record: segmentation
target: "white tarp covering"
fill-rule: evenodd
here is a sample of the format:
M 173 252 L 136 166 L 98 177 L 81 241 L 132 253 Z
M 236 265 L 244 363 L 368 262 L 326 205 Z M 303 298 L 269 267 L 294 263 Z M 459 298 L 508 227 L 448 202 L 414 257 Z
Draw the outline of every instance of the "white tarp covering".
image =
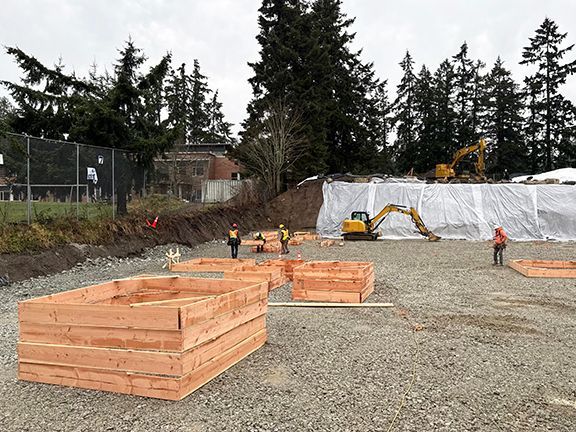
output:
M 514 182 L 521 182 L 525 181 L 529 178 L 532 180 L 544 181 L 548 179 L 557 179 L 559 182 L 576 181 L 576 168 L 563 168 L 543 173 L 534 175 L 530 175 L 515 177 L 511 180 Z
M 372 217 L 388 204 L 395 204 L 416 208 L 429 230 L 446 239 L 488 240 L 492 238 L 494 226 L 502 226 L 512 240 L 576 240 L 576 187 L 569 185 L 480 184 L 448 184 L 356 183 L 333 182 L 323 184 L 324 201 L 317 220 L 317 232 L 326 237 L 340 237 L 343 220 L 349 218 L 353 211 L 366 211 Z M 410 218 L 398 213 L 390 213 L 379 228 L 383 238 L 393 239 L 410 238 L 421 238 Z

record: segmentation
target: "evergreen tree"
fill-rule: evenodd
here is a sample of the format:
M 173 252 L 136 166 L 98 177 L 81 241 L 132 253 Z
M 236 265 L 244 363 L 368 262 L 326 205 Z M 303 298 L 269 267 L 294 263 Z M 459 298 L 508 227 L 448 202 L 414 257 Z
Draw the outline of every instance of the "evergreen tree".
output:
M 396 157 L 396 166 L 402 173 L 414 168 L 414 162 L 419 160 L 416 109 L 415 105 L 416 77 L 413 71 L 413 59 L 408 51 L 400 64 L 403 71 L 403 76 L 400 83 L 397 87 L 397 97 L 394 103 L 395 118 L 394 117 L 397 134 L 395 143 Z
M 167 121 L 170 127 L 174 130 L 176 137 L 176 144 L 183 145 L 186 143 L 186 138 L 189 133 L 189 128 L 188 115 L 191 109 L 190 105 L 192 98 L 192 79 L 186 72 L 186 66 L 183 62 L 176 71 L 172 70 L 168 79 L 168 83 L 166 89 L 166 101 L 168 113 L 168 117 Z
M 528 149 L 522 134 L 522 114 L 523 102 L 518 83 L 514 82 L 510 71 L 505 68 L 499 56 L 492 69 L 486 78 L 486 92 L 484 100 L 484 105 L 486 109 L 485 125 L 486 131 L 485 136 L 491 141 L 488 150 L 488 172 L 502 175 L 506 169 L 511 173 L 523 172 L 529 169 L 527 153 Z
M 215 91 L 210 101 L 207 106 L 208 122 L 207 142 L 224 143 L 229 143 L 233 142 L 231 135 L 231 130 L 232 124 L 225 121 L 222 111 L 222 104 L 218 99 L 218 91 Z
M 0 137 L 6 132 L 10 130 L 9 124 L 14 111 L 14 108 L 10 102 L 7 97 L 0 97 Z
M 542 156 L 543 162 L 540 169 L 549 170 L 557 165 L 560 142 L 568 142 L 571 134 L 570 116 L 567 102 L 559 92 L 560 88 L 566 81 L 567 77 L 576 72 L 576 60 L 570 61 L 563 61 L 564 57 L 572 50 L 574 45 L 562 46 L 568 33 L 560 33 L 556 24 L 547 17 L 536 31 L 535 37 L 530 38 L 530 45 L 524 48 L 523 59 L 520 64 L 537 66 L 537 71 L 525 79 L 527 93 L 530 95 L 530 111 L 528 128 L 535 136 L 534 146 L 542 142 L 541 152 L 536 146 L 532 151 L 534 162 Z
M 422 66 L 416 80 L 414 91 L 414 107 L 416 115 L 417 150 L 417 156 L 414 160 L 413 166 L 417 173 L 424 173 L 433 168 L 437 162 L 442 160 L 443 154 L 442 150 L 438 148 L 437 133 L 437 112 L 435 100 L 435 92 L 433 77 L 431 73 L 426 66 Z
M 191 92 L 191 98 L 189 102 L 188 119 L 189 130 L 188 131 L 188 143 L 195 144 L 206 142 L 209 125 L 209 116 L 207 106 L 207 97 L 211 91 L 208 87 L 207 82 L 207 78 L 200 71 L 199 61 L 195 59 L 191 80 L 192 87 Z
M 389 100 L 387 88 L 387 81 L 381 81 L 376 87 L 372 97 L 372 103 L 368 105 L 374 111 L 366 117 L 368 123 L 367 127 L 376 146 L 378 151 L 378 156 L 375 160 L 375 171 L 380 173 L 389 174 L 393 173 L 395 169 L 393 161 L 392 144 L 390 141 L 390 137 L 393 126 L 393 118 L 392 105 Z
M 436 163 L 446 163 L 450 161 L 455 151 L 461 146 L 456 133 L 457 114 L 454 108 L 455 78 L 455 71 L 450 61 L 444 60 L 440 65 L 434 75 L 434 102 L 436 109 L 436 131 L 435 146 L 439 151 L 438 158 Z
M 475 139 L 473 111 L 474 78 L 476 73 L 476 69 L 473 62 L 468 56 L 468 46 L 465 41 L 460 49 L 459 53 L 453 56 L 454 70 L 454 83 L 455 99 L 454 108 L 456 116 L 456 139 L 461 147 L 471 145 Z

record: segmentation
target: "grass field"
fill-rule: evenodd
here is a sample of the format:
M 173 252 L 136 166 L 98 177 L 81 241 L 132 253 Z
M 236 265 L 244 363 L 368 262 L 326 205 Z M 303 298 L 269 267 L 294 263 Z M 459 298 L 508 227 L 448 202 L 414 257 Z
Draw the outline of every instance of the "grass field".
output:
M 59 217 L 68 216 L 76 217 L 76 203 L 42 202 L 32 202 L 32 221 L 45 221 Z M 27 221 L 27 203 L 24 201 L 0 201 L 0 223 L 10 223 L 23 222 Z M 79 203 L 78 216 L 83 219 L 95 219 L 112 217 L 112 207 L 110 204 L 98 203 Z

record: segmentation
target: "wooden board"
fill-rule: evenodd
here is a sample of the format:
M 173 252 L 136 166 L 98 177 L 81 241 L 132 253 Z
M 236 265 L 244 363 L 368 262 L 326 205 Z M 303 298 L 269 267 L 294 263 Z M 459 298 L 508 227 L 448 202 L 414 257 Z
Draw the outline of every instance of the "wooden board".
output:
M 174 272 L 222 272 L 240 265 L 255 265 L 255 259 L 243 259 L 221 258 L 199 258 L 174 264 L 170 270 Z
M 172 351 L 183 351 L 183 337 L 180 330 L 157 330 L 114 327 L 91 326 L 59 324 L 43 324 L 20 322 L 20 341 L 62 345 L 70 345 L 94 347 Z
M 19 321 L 40 324 L 63 324 L 114 327 L 130 327 L 137 328 L 174 330 L 179 329 L 179 312 L 177 308 L 150 307 L 140 308 L 133 308 L 128 305 L 113 305 L 35 303 L 26 301 L 18 303 Z

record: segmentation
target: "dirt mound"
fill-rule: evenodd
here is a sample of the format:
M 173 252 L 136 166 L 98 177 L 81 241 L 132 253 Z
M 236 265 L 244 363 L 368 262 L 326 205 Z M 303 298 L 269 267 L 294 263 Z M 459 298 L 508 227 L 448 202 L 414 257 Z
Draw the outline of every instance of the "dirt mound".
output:
M 319 211 L 323 203 L 323 195 L 322 190 L 323 180 L 306 182 L 298 188 L 292 189 L 282 194 L 270 201 L 266 210 L 267 216 L 274 227 L 281 223 L 285 223 L 291 230 L 315 228 Z
M 8 275 L 10 281 L 18 281 L 33 277 L 55 273 L 70 268 L 86 259 L 110 256 L 123 257 L 142 253 L 146 248 L 169 243 L 178 243 L 191 246 L 211 240 L 224 238 L 232 222 L 239 223 L 241 232 L 247 232 L 261 227 L 264 216 L 260 209 L 249 209 L 225 206 L 202 209 L 190 213 L 169 215 L 160 218 L 157 229 L 148 228 L 141 217 L 135 216 L 111 222 L 108 228 L 111 233 L 111 241 L 104 245 L 90 244 L 70 244 L 50 249 L 34 254 L 0 254 L 0 276 Z

